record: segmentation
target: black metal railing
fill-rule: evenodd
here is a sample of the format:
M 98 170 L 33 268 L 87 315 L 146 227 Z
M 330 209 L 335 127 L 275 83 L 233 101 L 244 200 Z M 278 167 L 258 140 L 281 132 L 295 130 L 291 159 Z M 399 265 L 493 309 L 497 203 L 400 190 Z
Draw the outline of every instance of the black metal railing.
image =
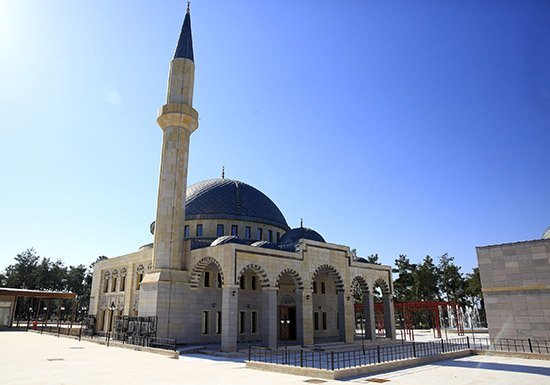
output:
M 431 356 L 468 349 L 468 337 L 455 339 L 426 342 L 415 342 L 398 345 L 379 346 L 362 349 L 339 351 L 327 351 L 320 349 L 273 349 L 250 346 L 248 357 L 249 361 L 264 362 L 268 363 L 331 370 L 335 370 L 414 358 Z
M 151 337 L 129 336 L 124 340 L 122 342 L 123 344 L 127 344 L 140 346 L 161 349 L 167 350 L 176 351 L 177 349 L 176 339 L 165 338 Z
M 328 351 L 321 349 L 292 348 L 284 349 L 271 349 L 263 347 L 249 346 L 248 361 L 262 362 L 283 365 L 330 370 L 335 370 L 415 358 L 435 356 L 447 353 L 468 350 L 489 350 L 524 353 L 550 354 L 550 341 L 537 341 L 529 339 L 522 340 L 518 339 L 504 339 L 472 338 L 468 336 L 453 339 L 424 342 L 404 342 L 400 345 L 390 345 L 339 351 Z
M 518 339 L 514 339 L 502 338 L 498 339 L 488 338 L 481 338 L 478 337 L 470 339 L 471 343 L 471 349 L 480 350 L 489 350 L 510 352 L 523 353 L 550 354 L 550 341 L 546 340 Z

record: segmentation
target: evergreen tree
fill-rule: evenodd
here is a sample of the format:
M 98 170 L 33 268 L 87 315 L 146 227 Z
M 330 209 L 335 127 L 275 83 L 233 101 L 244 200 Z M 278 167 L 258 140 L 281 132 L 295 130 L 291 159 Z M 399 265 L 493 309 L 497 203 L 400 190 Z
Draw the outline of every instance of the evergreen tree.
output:
M 398 278 L 394 280 L 394 290 L 397 300 L 402 302 L 415 300 L 414 286 L 415 284 L 415 276 L 417 268 L 416 264 L 411 264 L 409 258 L 405 255 L 400 255 L 395 261 L 395 266 L 392 270 L 393 273 L 398 274 Z
M 442 295 L 442 298 L 448 301 L 453 301 L 458 303 L 464 305 L 466 296 L 465 294 L 466 282 L 461 272 L 459 267 L 454 264 L 454 258 L 446 253 L 439 257 L 438 271 L 439 273 L 439 289 Z
M 377 253 L 369 255 L 366 259 L 367 264 L 368 263 L 380 265 L 381 263 L 379 261 L 379 257 Z
M 438 270 L 433 261 L 433 259 L 428 254 L 420 265 L 419 265 L 415 275 L 415 292 L 417 300 L 423 301 L 434 300 L 440 298 L 438 283 Z

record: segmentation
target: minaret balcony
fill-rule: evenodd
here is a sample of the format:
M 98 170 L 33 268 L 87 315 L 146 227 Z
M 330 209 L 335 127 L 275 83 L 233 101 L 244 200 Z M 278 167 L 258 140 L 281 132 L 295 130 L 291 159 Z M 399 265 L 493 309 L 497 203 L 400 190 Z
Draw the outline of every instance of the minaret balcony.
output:
M 163 130 L 169 127 L 184 127 L 190 134 L 198 128 L 198 112 L 192 107 L 186 104 L 176 103 L 167 103 L 160 108 L 157 119 L 157 122 Z

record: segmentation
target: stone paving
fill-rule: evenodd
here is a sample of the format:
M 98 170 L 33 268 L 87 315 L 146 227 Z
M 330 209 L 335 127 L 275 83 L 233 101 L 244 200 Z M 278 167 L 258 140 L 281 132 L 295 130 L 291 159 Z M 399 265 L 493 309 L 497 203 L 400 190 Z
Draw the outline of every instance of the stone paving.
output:
M 313 378 L 258 371 L 247 369 L 241 358 L 217 357 L 201 355 L 185 355 L 176 360 L 155 354 L 114 347 L 108 347 L 85 341 L 26 332 L 0 332 L 0 383 L 8 385 L 39 384 L 43 385 L 54 384 L 58 385 L 105 384 L 115 381 L 129 382 L 133 385 L 152 384 L 240 384 L 302 384 L 312 383 Z M 442 361 L 434 364 L 341 381 L 318 380 L 324 383 L 367 383 L 388 382 L 392 384 L 461 385 L 473 384 L 480 385 L 496 384 L 503 385 L 514 384 L 546 385 L 550 383 L 550 361 L 484 356 L 474 356 L 461 359 Z

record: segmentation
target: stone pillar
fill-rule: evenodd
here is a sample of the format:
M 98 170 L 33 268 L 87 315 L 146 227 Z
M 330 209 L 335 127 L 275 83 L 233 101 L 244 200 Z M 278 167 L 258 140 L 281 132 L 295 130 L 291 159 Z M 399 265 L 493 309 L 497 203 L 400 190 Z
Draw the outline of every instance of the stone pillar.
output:
M 264 345 L 272 349 L 276 349 L 278 344 L 278 332 L 277 334 L 278 327 L 277 300 L 278 288 L 274 287 L 264 287 L 262 290 L 262 322 L 261 326 L 262 334 L 262 338 Z
M 351 293 L 342 292 L 343 302 L 343 313 L 339 308 L 340 326 L 340 335 L 342 340 L 342 328 L 344 333 L 343 340 L 347 343 L 354 343 L 355 339 L 355 312 Z
M 386 334 L 386 338 L 396 339 L 396 336 L 395 318 L 394 313 L 393 302 L 390 294 L 383 294 L 384 321 Z
M 375 311 L 374 308 L 374 297 L 373 293 L 369 292 L 365 292 L 363 295 L 363 311 L 365 318 L 365 325 L 364 323 L 365 331 L 365 338 L 369 339 L 374 342 L 376 339 Z
M 339 319 L 338 318 L 339 326 L 339 340 L 342 341 L 346 341 L 346 337 L 345 310 L 346 312 L 345 305 L 345 295 L 344 291 L 339 291 L 337 294 L 338 315 Z
M 304 289 L 302 290 L 297 290 L 296 293 L 297 329 L 297 336 L 299 342 L 300 340 L 303 346 L 314 345 L 313 305 L 312 291 Z
M 238 298 L 239 286 L 228 284 L 222 286 L 222 325 L 221 346 L 221 350 L 225 352 L 233 352 L 237 350 L 238 319 Z

